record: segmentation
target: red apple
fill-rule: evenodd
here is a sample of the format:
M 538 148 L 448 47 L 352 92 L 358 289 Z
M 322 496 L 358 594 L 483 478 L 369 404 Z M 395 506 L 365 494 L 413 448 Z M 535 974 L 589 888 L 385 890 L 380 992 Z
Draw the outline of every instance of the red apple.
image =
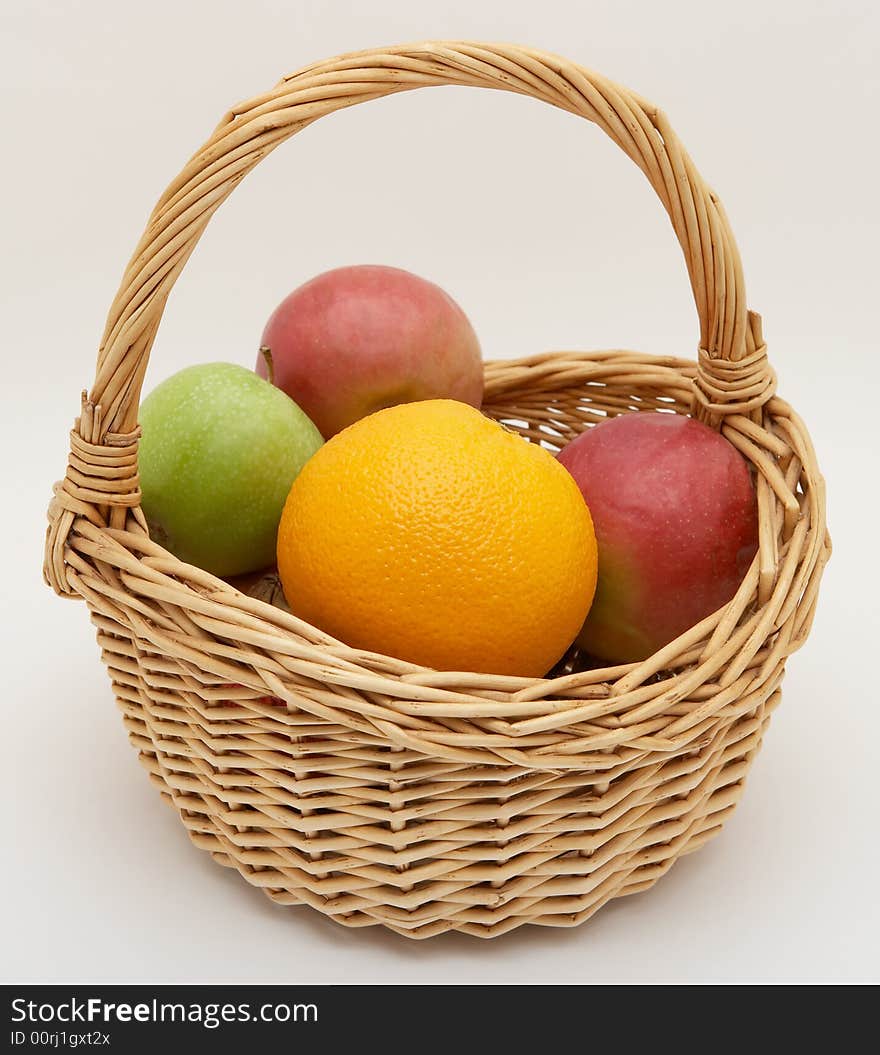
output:
M 368 414 L 396 404 L 448 397 L 480 408 L 483 390 L 483 370 L 479 343 L 470 322 L 456 303 L 440 287 L 406 271 L 390 267 L 365 265 L 340 268 L 320 275 L 292 292 L 277 308 L 266 325 L 261 344 L 270 351 L 274 382 L 294 400 L 328 438 Z M 256 368 L 261 377 L 269 376 L 264 354 L 259 355 Z
M 596 598 L 577 643 L 597 658 L 617 663 L 644 659 L 732 599 L 757 550 L 758 531 L 756 498 L 748 466 L 737 450 L 717 432 L 690 418 L 674 414 L 639 412 L 616 417 L 583 433 L 563 449 L 558 457 L 575 478 L 591 511 L 598 543 L 599 565 Z

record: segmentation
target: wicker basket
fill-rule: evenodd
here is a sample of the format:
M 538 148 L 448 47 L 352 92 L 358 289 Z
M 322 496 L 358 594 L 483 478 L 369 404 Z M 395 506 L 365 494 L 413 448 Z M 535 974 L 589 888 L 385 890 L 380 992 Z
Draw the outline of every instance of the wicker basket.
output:
M 452 929 L 489 938 L 526 923 L 577 925 L 611 898 L 647 889 L 680 857 L 713 837 L 734 808 L 780 691 L 785 661 L 809 633 L 822 570 L 831 550 L 825 524 L 823 483 L 806 429 L 777 396 L 757 315 L 747 311 L 739 255 L 719 200 L 701 179 L 661 111 L 631 92 L 563 59 L 521 47 L 455 43 L 423 43 L 353 54 L 305 68 L 229 113 L 161 198 L 125 273 L 101 342 L 95 380 L 72 432 L 68 468 L 50 507 L 44 575 L 58 593 L 86 599 L 128 733 L 153 782 L 178 812 L 193 842 L 282 904 L 306 903 L 348 926 L 381 925 L 419 939 Z M 609 414 L 666 410 L 693 414 L 722 431 L 754 467 L 760 518 L 760 550 L 734 600 L 644 662 L 535 680 L 429 670 L 344 646 L 296 618 L 178 560 L 149 539 L 139 504 L 137 411 L 144 372 L 167 296 L 212 214 L 249 171 L 277 145 L 326 113 L 396 92 L 447 84 L 495 88 L 532 96 L 595 122 L 643 170 L 671 219 L 686 259 L 701 328 L 697 362 L 621 351 L 552 354 L 486 365 L 486 413 L 533 439 L 558 446 Z

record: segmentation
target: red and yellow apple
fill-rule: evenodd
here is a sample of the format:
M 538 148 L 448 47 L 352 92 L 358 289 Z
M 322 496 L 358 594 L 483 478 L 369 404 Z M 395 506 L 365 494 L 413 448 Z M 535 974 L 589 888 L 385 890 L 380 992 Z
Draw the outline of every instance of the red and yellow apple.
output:
M 595 600 L 577 642 L 582 648 L 598 658 L 617 664 L 645 659 L 730 600 L 741 583 L 757 549 L 758 534 L 756 498 L 748 466 L 737 450 L 719 433 L 686 416 L 641 412 L 616 417 L 584 432 L 561 451 L 558 458 L 575 479 L 591 511 L 598 543 L 599 567 Z
M 471 324 L 457 303 L 438 286 L 406 271 L 385 266 L 363 265 L 331 270 L 302 285 L 281 302 L 266 324 L 260 345 L 268 351 L 273 382 L 296 402 L 327 438 L 368 414 L 396 404 L 447 397 L 480 408 L 483 389 L 483 370 L 479 343 Z M 255 369 L 263 378 L 270 375 L 265 352 L 261 350 Z

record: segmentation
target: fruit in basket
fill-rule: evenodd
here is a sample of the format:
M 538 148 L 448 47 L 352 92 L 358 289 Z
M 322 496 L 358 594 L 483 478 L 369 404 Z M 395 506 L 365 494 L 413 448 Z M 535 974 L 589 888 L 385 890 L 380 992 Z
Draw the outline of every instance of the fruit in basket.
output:
M 599 572 L 596 598 L 577 642 L 597 658 L 613 662 L 629 662 L 644 659 L 729 601 L 738 589 L 757 549 L 758 531 L 756 498 L 748 466 L 737 450 L 720 434 L 695 420 L 680 415 L 642 412 L 616 417 L 584 432 L 561 451 L 558 459 L 571 472 L 591 509 L 599 550 Z
M 326 443 L 296 479 L 286 503 L 278 533 L 278 566 L 284 592 L 293 613 L 353 647 L 440 669 L 536 677 L 545 674 L 568 648 L 589 610 L 596 582 L 596 544 L 589 512 L 573 479 L 548 452 L 484 417 L 479 411 L 456 401 L 434 400 L 387 408 L 354 424 Z
M 220 576 L 233 576 L 270 565 L 273 561 L 278 523 L 290 486 L 306 461 L 323 443 L 317 428 L 288 396 L 247 369 L 227 362 L 187 367 L 161 383 L 141 404 L 139 463 L 142 504 L 152 538 L 186 562 Z
M 339 268 L 317 276 L 291 293 L 273 312 L 262 335 L 262 348 L 269 351 L 273 379 L 312 419 L 326 438 L 377 410 L 402 403 L 439 398 L 455 399 L 479 408 L 482 400 L 483 370 L 479 342 L 468 319 L 454 300 L 439 287 L 407 271 L 384 266 L 363 265 Z M 263 350 L 255 366 L 261 377 L 271 376 Z

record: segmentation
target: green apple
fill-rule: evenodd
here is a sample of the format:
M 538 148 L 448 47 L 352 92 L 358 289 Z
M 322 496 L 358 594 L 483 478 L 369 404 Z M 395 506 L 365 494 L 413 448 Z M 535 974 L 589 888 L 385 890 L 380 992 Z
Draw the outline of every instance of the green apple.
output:
M 222 577 L 229 577 L 265 567 L 274 562 L 277 528 L 287 495 L 301 468 L 324 441 L 313 422 L 284 392 L 243 367 L 228 363 L 215 363 L 188 367 L 162 382 L 140 406 L 141 441 L 138 455 L 143 508 L 152 538 L 182 560 Z

